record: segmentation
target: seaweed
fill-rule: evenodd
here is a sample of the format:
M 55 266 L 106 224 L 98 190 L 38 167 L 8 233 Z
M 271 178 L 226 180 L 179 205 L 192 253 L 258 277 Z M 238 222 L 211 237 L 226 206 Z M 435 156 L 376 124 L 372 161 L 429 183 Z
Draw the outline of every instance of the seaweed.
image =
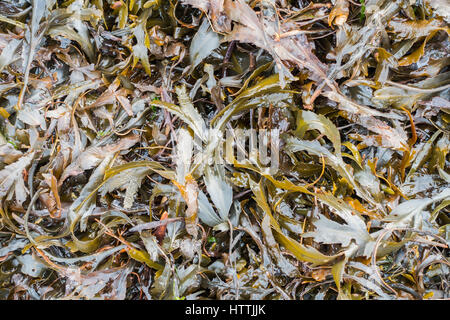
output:
M 290 300 L 317 299 L 449 299 L 450 183 L 449 163 L 450 83 L 449 5 L 447 1 L 411 0 L 254 1 L 250 0 L 70 0 L 0 0 L 0 235 L 0 299 L 163 299 L 174 300 L 236 299 Z

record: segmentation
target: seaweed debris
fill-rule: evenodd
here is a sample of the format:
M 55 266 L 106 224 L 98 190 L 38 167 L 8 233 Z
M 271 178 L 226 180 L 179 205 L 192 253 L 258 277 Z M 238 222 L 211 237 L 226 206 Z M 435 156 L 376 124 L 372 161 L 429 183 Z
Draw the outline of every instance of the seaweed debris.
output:
M 450 111 L 450 3 L 446 0 L 277 0 L 0 0 L 0 299 L 263 299 L 267 300 L 336 299 L 449 299 L 450 181 L 449 165 Z

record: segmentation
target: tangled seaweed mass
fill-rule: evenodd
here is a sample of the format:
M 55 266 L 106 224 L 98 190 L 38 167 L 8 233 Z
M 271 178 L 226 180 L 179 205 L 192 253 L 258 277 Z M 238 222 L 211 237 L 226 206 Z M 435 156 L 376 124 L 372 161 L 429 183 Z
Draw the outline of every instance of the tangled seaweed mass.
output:
M 70 0 L 0 0 L 0 299 L 449 299 L 450 181 L 449 167 L 450 101 L 450 2 L 446 0 Z

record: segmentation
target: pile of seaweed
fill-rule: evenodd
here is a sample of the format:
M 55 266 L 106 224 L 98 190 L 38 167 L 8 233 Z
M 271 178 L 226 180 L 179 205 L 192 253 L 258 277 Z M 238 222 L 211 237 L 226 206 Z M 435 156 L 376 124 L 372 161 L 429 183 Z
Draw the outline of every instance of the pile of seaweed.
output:
M 0 299 L 449 299 L 450 188 L 449 159 L 450 85 L 449 0 L 105 0 L 1 0 L 0 5 Z M 270 132 L 267 141 L 280 143 L 268 153 L 279 157 L 275 167 L 268 167 L 262 153 L 251 143 L 235 139 L 227 145 L 228 139 L 249 131 Z M 241 156 L 216 152 L 226 145 L 241 151 Z M 192 147 L 202 145 L 202 153 Z

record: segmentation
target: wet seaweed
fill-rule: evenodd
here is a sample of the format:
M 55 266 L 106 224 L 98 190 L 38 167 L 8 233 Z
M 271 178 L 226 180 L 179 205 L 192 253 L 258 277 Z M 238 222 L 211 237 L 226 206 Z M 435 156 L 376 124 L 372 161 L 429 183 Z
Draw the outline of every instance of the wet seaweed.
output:
M 288 300 L 315 299 L 449 299 L 450 184 L 449 163 L 450 82 L 449 5 L 446 0 L 333 0 L 329 1 L 169 0 L 1 0 L 0 12 L 0 299 L 245 299 Z

